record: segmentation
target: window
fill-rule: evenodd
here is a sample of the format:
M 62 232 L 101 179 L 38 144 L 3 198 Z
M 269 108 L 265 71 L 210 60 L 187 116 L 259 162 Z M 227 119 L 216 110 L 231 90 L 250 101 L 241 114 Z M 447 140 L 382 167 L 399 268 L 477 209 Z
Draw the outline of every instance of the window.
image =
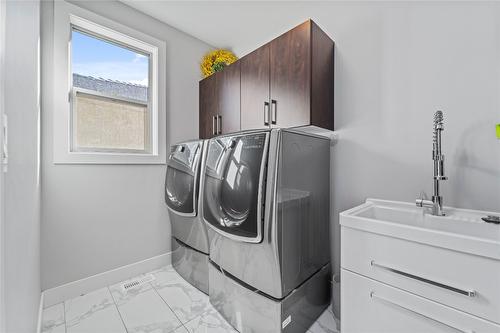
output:
M 160 73 L 165 69 L 165 43 L 144 34 L 106 19 L 66 2 L 55 2 L 54 50 L 55 55 L 54 70 L 55 101 L 58 106 L 54 112 L 54 163 L 97 163 L 101 164 L 142 163 L 165 163 L 166 158 L 165 109 L 165 97 L 159 95 L 158 91 L 164 91 L 165 80 Z M 57 62 L 57 54 L 68 64 Z M 70 97 L 63 101 L 65 91 Z
M 71 130 L 71 150 L 75 152 L 81 151 L 149 153 L 151 149 L 151 123 L 149 95 L 150 68 L 149 70 L 150 55 L 142 50 L 136 50 L 113 41 L 109 41 L 73 26 L 71 34 L 71 67 L 72 71 Z

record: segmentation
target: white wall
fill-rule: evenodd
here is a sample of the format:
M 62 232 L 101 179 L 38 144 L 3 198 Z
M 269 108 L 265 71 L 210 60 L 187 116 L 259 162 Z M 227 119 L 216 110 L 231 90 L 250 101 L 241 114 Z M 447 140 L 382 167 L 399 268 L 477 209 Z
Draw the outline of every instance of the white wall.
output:
M 42 175 L 42 289 L 46 289 L 155 256 L 170 251 L 170 226 L 163 192 L 165 165 L 54 165 L 52 161 L 52 83 L 51 78 L 53 3 L 48 1 L 42 3 L 42 66 L 43 70 Z M 199 61 L 210 46 L 135 10 L 121 3 L 112 1 L 92 2 L 71 2 L 113 20 L 166 42 L 167 48 L 167 87 L 166 92 L 167 104 L 167 144 L 198 137 L 198 101 Z
M 6 5 L 5 109 L 8 116 L 9 134 L 8 142 L 9 154 L 8 171 L 5 175 L 5 233 L 4 237 L 5 263 L 5 300 L 6 322 L 5 333 L 32 333 L 36 331 L 40 293 L 40 247 L 39 188 L 39 80 L 39 45 L 40 5 L 38 1 L 17 2 L 9 0 Z

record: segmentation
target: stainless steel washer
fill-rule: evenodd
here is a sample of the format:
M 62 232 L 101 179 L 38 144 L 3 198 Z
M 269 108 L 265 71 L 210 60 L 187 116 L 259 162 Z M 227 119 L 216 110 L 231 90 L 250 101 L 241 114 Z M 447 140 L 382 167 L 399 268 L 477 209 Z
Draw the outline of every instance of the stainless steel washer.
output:
M 291 129 L 273 129 L 269 130 L 242 132 L 214 138 L 209 141 L 203 184 L 203 218 L 209 228 L 210 240 L 210 274 L 209 293 L 211 302 L 234 327 L 245 332 L 304 332 L 330 303 L 330 228 L 330 141 L 325 138 Z
M 172 231 L 172 265 L 183 278 L 208 295 L 208 259 L 209 247 L 207 231 L 200 212 L 201 205 L 200 194 L 200 179 L 204 153 L 206 149 L 206 141 L 190 141 L 176 144 L 171 147 L 171 152 L 168 158 L 165 185 L 165 200 L 168 208 Z

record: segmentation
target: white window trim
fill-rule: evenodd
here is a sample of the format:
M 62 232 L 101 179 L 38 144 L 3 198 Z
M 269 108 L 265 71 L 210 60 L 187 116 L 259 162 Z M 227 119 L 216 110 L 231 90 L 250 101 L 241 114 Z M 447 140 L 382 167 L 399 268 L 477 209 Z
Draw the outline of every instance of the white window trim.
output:
M 63 1 L 56 1 L 54 16 L 54 91 L 53 126 L 53 163 L 58 164 L 166 164 L 166 103 L 165 88 L 166 46 L 164 42 L 84 9 Z M 72 73 L 71 68 L 71 33 L 73 25 L 89 32 L 147 52 L 150 56 L 150 96 L 149 101 L 151 121 L 151 146 L 148 153 L 120 152 L 93 152 L 71 151 L 71 137 L 72 133 L 71 114 Z

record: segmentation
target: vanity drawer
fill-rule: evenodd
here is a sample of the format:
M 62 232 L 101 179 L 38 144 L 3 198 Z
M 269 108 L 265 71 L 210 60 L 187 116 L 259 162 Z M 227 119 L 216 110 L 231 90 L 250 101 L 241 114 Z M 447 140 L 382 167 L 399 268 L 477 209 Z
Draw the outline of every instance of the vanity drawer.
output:
M 500 261 L 409 241 L 358 230 L 342 226 L 341 231 L 341 267 L 376 280 L 452 307 L 500 324 Z
M 430 333 L 457 332 L 496 333 L 500 332 L 500 325 L 485 320 L 404 291 L 348 271 L 342 268 L 341 273 L 342 288 L 341 295 L 341 333 L 367 333 L 371 332 L 382 333 Z

